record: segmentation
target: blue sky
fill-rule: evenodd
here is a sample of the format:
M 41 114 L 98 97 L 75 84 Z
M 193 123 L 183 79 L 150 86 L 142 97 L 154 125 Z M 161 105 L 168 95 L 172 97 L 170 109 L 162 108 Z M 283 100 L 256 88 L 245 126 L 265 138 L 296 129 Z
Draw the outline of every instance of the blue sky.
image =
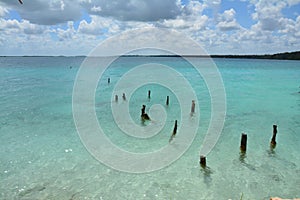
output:
M 86 55 L 103 40 L 130 29 L 149 27 L 160 27 L 177 30 L 196 40 L 209 54 L 257 54 L 274 53 L 300 50 L 300 0 L 203 0 L 199 1 L 183 0 L 130 0 L 126 1 L 116 0 L 24 0 L 22 5 L 16 0 L 0 0 L 0 55 Z

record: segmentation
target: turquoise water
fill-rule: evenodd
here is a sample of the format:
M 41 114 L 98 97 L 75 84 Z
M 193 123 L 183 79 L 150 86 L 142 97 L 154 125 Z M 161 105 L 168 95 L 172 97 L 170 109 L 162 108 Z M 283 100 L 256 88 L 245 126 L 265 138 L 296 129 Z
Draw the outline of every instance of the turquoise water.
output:
M 207 157 L 207 169 L 202 169 L 199 165 L 199 152 L 211 114 L 209 93 L 203 79 L 189 65 L 178 58 L 124 58 L 119 60 L 108 69 L 99 83 L 96 93 L 96 110 L 98 119 L 112 142 L 128 151 L 139 152 L 151 151 L 161 147 L 168 143 L 173 124 L 179 113 L 177 99 L 170 93 L 170 109 L 166 108 L 168 117 L 162 133 L 148 140 L 134 139 L 123 134 L 117 127 L 110 112 L 111 97 L 114 86 L 121 76 L 133 66 L 144 63 L 153 62 L 170 65 L 186 77 L 197 93 L 201 113 L 200 124 L 196 137 L 187 152 L 172 164 L 158 171 L 142 174 L 125 173 L 109 168 L 92 157 L 81 142 L 74 124 L 72 110 L 72 99 L 73 85 L 78 70 L 84 58 L 46 57 L 0 57 L 0 146 L 1 157 L 0 168 L 0 199 L 241 199 L 267 199 L 271 196 L 279 196 L 287 198 L 300 197 L 300 158 L 299 154 L 300 136 L 300 61 L 294 61 L 231 59 L 214 59 L 223 78 L 227 100 L 227 110 L 226 119 L 222 134 L 216 146 Z M 130 99 L 130 114 L 138 125 L 141 102 L 149 106 L 155 103 L 165 102 L 165 95 L 171 91 L 166 88 L 153 84 L 139 88 Z M 240 137 L 242 132 L 248 133 L 248 143 L 246 157 L 241 157 L 239 150 Z M 277 147 L 272 151 L 269 146 L 273 124 L 278 124 Z M 148 88 L 152 91 L 151 100 L 146 99 Z M 107 85 L 107 77 L 111 77 L 111 83 Z M 122 101 L 121 94 L 118 101 Z

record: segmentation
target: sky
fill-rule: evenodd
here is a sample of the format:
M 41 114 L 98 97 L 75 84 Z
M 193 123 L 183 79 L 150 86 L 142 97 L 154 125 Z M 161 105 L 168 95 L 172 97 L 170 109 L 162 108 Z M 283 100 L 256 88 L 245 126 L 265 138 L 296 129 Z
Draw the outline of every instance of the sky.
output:
M 202 0 L 198 1 L 192 0 L 22 0 L 24 4 L 20 4 L 18 0 L 0 0 L 0 55 L 63 55 L 68 56 L 87 55 L 100 43 L 106 39 L 132 29 L 150 27 L 173 29 L 182 33 L 196 41 L 210 54 L 269 54 L 283 52 L 300 51 L 300 0 Z

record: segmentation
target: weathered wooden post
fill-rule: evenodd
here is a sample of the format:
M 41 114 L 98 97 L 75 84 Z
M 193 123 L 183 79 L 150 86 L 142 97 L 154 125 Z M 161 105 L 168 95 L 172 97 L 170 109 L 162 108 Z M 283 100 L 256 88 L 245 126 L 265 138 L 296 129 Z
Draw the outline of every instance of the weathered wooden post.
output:
M 151 90 L 148 90 L 148 99 L 152 98 L 151 97 Z
M 143 104 L 141 111 L 141 116 L 142 120 L 150 120 L 150 118 L 146 112 L 145 111 L 146 106 L 144 105 Z
M 169 96 L 167 96 L 166 103 L 167 107 L 169 104 Z
M 202 168 L 205 168 L 206 166 L 206 157 L 204 155 L 200 155 L 200 164 Z
M 175 123 L 173 131 L 173 135 L 175 136 L 177 132 L 177 120 L 175 120 Z
M 145 113 L 145 110 L 146 106 L 144 105 L 142 105 L 141 114 L 142 117 Z
M 196 101 L 192 100 L 191 113 L 192 115 L 195 111 L 195 102 Z
M 277 129 L 277 125 L 273 125 L 273 135 L 270 143 L 272 148 L 275 148 L 276 144 L 276 139 Z
M 244 153 L 246 152 L 247 144 L 247 134 L 243 133 L 242 133 L 241 139 L 241 143 L 240 148 L 241 152 Z
M 175 136 L 177 132 L 177 120 L 175 120 L 175 124 L 174 127 L 173 132 L 169 140 L 169 143 L 172 141 Z

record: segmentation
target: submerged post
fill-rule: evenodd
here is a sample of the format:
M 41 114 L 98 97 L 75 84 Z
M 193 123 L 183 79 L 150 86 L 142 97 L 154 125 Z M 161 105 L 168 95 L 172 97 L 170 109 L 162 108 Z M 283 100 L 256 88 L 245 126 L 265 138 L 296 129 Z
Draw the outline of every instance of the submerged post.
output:
M 177 132 L 177 120 L 175 120 L 175 124 L 174 127 L 173 132 L 169 140 L 169 143 L 173 140 Z
M 145 111 L 146 106 L 144 105 L 143 104 L 141 111 L 141 119 L 144 120 L 150 120 L 150 118 L 146 112 Z
M 125 93 L 123 93 L 122 97 L 124 101 L 126 101 L 126 97 Z
M 243 133 L 242 134 L 241 139 L 241 143 L 240 148 L 241 152 L 246 152 L 247 142 L 247 134 Z
M 167 96 L 166 103 L 167 107 L 169 104 L 169 96 Z
M 144 105 L 142 105 L 141 114 L 142 117 L 145 113 L 145 110 L 146 106 Z
M 277 125 L 273 125 L 273 135 L 270 143 L 271 145 L 271 147 L 275 148 L 276 144 L 276 139 L 277 129 Z
M 108 78 L 108 84 L 110 84 L 110 78 Z
M 177 120 L 175 120 L 175 123 L 173 131 L 173 135 L 175 136 L 177 132 Z
M 115 101 L 118 102 L 118 95 L 115 95 Z
M 151 97 L 151 92 L 152 91 L 148 90 L 148 99 L 152 98 Z
M 191 114 L 193 114 L 195 111 L 195 100 L 192 100 L 191 110 Z
M 206 157 L 202 155 L 200 155 L 200 164 L 202 168 L 205 168 L 206 166 Z

